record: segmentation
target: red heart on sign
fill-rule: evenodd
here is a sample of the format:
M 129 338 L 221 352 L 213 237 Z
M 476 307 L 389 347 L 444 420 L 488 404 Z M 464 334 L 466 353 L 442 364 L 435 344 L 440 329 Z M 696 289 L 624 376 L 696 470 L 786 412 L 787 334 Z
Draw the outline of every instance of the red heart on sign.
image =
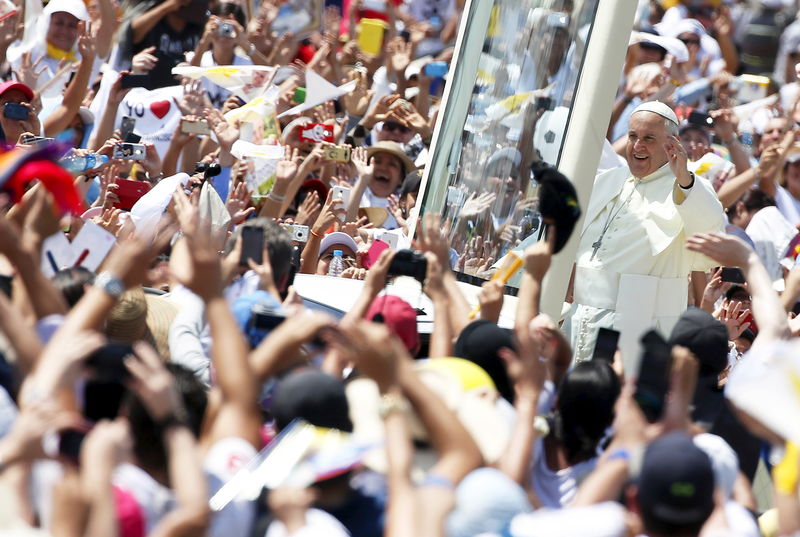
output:
M 164 117 L 169 111 L 171 106 L 169 101 L 166 100 L 162 101 L 152 102 L 150 105 L 150 109 L 154 115 L 160 119 Z

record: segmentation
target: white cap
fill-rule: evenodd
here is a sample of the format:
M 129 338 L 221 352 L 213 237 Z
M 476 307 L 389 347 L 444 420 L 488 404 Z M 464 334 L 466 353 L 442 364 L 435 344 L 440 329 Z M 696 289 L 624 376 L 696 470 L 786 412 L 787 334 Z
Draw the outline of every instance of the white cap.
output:
M 679 125 L 677 117 L 672 109 L 667 105 L 659 101 L 651 101 L 640 104 L 633 112 L 632 115 L 638 112 L 647 111 L 657 114 L 673 122 L 676 126 Z
M 348 234 L 341 232 L 335 232 L 325 235 L 320 244 L 319 251 L 321 254 L 333 246 L 345 246 L 355 253 L 358 251 L 358 246 L 354 239 Z
M 674 57 L 676 62 L 681 63 L 687 62 L 689 58 L 689 53 L 685 44 L 676 38 L 650 34 L 643 32 L 631 37 L 630 44 L 638 42 L 647 42 L 652 43 L 661 47 Z
M 83 21 L 88 21 L 90 18 L 86 6 L 82 0 L 51 0 L 43 11 L 43 15 L 50 15 L 57 12 L 65 12 L 70 14 Z

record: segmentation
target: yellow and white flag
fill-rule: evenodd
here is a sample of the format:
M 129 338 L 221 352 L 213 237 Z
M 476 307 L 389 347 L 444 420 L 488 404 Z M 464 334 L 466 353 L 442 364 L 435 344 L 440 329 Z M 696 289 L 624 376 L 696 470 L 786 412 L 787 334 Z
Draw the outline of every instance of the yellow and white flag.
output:
M 228 90 L 247 102 L 263 95 L 270 86 L 276 71 L 275 67 L 258 65 L 230 65 L 209 67 L 191 66 L 180 66 L 173 68 L 172 74 L 194 79 L 205 78 L 211 82 Z

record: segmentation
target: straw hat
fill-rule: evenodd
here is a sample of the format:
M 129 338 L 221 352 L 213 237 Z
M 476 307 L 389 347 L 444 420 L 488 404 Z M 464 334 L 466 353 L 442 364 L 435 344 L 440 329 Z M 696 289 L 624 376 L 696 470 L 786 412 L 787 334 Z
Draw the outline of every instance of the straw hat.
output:
M 375 153 L 382 152 L 390 153 L 398 158 L 402 163 L 404 170 L 402 177 L 404 177 L 409 173 L 417 169 L 416 165 L 414 163 L 408 156 L 403 149 L 398 143 L 391 141 L 380 141 L 367 148 L 367 157 L 369 161 Z
M 168 341 L 169 329 L 178 311 L 177 307 L 167 300 L 159 296 L 145 293 L 140 287 L 124 293 L 118 303 L 112 310 L 107 320 L 105 331 L 107 337 L 119 341 L 132 343 L 139 340 L 143 340 L 153 345 L 165 361 L 169 361 L 170 355 Z

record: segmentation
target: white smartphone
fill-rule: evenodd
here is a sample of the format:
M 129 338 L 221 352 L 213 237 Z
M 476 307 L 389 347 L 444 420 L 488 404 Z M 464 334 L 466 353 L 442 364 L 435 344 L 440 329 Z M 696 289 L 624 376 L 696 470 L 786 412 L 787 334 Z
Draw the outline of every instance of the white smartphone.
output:
M 341 200 L 344 209 L 347 209 L 349 205 L 351 189 L 346 187 L 338 186 L 334 186 L 333 189 L 332 200 Z
M 384 232 L 376 237 L 377 239 L 389 245 L 392 250 L 397 250 L 398 246 L 398 237 L 396 234 L 389 232 Z

